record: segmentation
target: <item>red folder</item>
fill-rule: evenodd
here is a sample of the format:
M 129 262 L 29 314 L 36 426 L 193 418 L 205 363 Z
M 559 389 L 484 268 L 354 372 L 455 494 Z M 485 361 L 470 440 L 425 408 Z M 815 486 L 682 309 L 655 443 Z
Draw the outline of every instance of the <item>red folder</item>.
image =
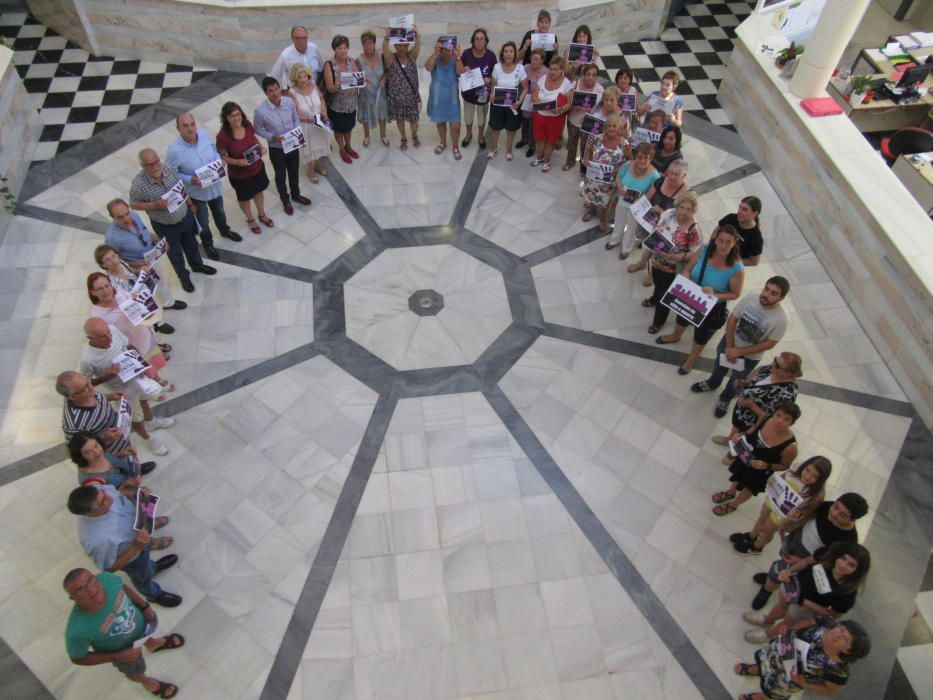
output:
M 844 110 L 830 97 L 823 97 L 821 98 L 812 98 L 801 100 L 800 104 L 809 115 L 817 117 L 842 114 Z

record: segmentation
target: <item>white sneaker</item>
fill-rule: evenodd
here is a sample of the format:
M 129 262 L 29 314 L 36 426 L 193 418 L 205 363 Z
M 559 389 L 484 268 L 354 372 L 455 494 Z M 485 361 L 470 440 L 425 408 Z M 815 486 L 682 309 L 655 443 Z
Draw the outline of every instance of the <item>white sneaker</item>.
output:
M 154 437 L 150 437 L 146 442 L 149 451 L 158 456 L 163 456 L 169 453 L 169 448 Z
M 147 423 L 147 428 L 154 430 L 169 428 L 175 425 L 175 419 L 163 417 L 155 417 Z
M 744 637 L 747 642 L 757 644 L 762 644 L 769 641 L 765 630 L 753 630 L 745 633 Z

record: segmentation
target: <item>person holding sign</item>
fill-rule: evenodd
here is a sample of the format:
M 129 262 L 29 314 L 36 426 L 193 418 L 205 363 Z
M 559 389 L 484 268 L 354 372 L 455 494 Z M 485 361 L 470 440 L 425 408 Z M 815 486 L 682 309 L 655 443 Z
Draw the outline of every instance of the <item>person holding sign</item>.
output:
M 491 87 L 494 93 L 497 88 L 517 90 L 518 94 L 513 106 L 498 104 L 495 100 L 490 112 L 489 121 L 491 136 L 491 149 L 487 155 L 490 160 L 497 155 L 500 132 L 504 128 L 507 133 L 505 160 L 510 161 L 514 158 L 512 152 L 515 133 L 521 128 L 522 118 L 517 110 L 524 100 L 528 90 L 528 82 L 525 71 L 517 62 L 517 45 L 510 40 L 504 44 L 500 50 L 498 63 L 493 68 Z
M 73 664 L 89 666 L 111 663 L 131 681 L 141 684 L 147 691 L 160 698 L 174 698 L 179 692 L 179 686 L 146 675 L 147 668 L 142 647 L 151 652 L 181 648 L 185 643 L 185 638 L 178 632 L 155 638 L 152 634 L 157 624 L 157 617 L 149 604 L 132 587 L 125 585 L 120 577 L 112 573 L 103 572 L 96 575 L 84 568 L 73 569 L 64 577 L 63 586 L 74 605 L 69 615 L 65 635 L 66 651 Z
M 357 117 L 364 129 L 363 147 L 368 148 L 370 140 L 370 129 L 375 128 L 378 123 L 381 143 L 387 148 L 390 144 L 386 135 L 387 109 L 385 67 L 381 54 L 376 54 L 376 36 L 374 30 L 366 30 L 360 35 L 363 52 L 358 58 L 358 62 L 365 75 L 365 85 L 359 92 Z
M 356 124 L 356 115 L 358 103 L 358 89 L 342 89 L 339 74 L 358 72 L 362 69 L 356 60 L 349 57 L 349 40 L 345 35 L 335 35 L 331 42 L 334 53 L 334 59 L 325 63 L 323 71 L 325 89 L 329 96 L 328 113 L 332 123 L 334 135 L 343 161 L 349 164 L 360 155 L 352 148 L 351 141 L 352 132 Z
M 599 57 L 599 52 L 593 48 L 592 34 L 588 25 L 579 25 L 574 32 L 572 43 L 564 51 L 563 56 L 566 63 L 568 76 L 574 78 L 580 75 L 581 69 L 590 64 L 595 64 Z M 573 45 L 584 45 L 581 49 Z M 571 57 L 572 47 L 574 55 Z
M 790 523 L 809 518 L 824 501 L 826 482 L 831 474 L 832 465 L 829 459 L 821 456 L 815 456 L 803 462 L 794 469 L 774 474 L 769 478 L 765 488 L 765 497 L 758 519 L 750 532 L 741 534 L 741 539 L 733 543 L 734 549 L 741 554 L 760 554 L 780 528 Z
M 135 451 L 124 458 L 105 452 L 99 441 L 88 433 L 78 433 L 68 441 L 67 446 L 71 460 L 78 468 L 78 477 L 79 485 L 108 484 L 114 486 L 127 498 L 134 498 L 139 485 L 139 477 L 149 473 L 156 468 L 155 462 L 147 462 L 140 464 L 135 460 Z
M 488 34 L 485 29 L 479 28 L 472 33 L 470 49 L 461 54 L 459 59 L 463 67 L 468 70 L 478 68 L 481 72 L 484 83 L 482 87 L 463 93 L 463 117 L 466 130 L 461 146 L 465 148 L 471 143 L 474 118 L 478 119 L 478 147 L 483 150 L 486 146 L 484 134 L 487 116 L 487 111 L 491 96 L 492 71 L 497 62 L 496 54 L 488 48 Z
M 641 143 L 634 149 L 633 160 L 624 163 L 619 171 L 616 188 L 617 191 L 613 230 L 605 246 L 605 250 L 611 250 L 630 237 L 634 238 L 634 232 L 638 224 L 629 208 L 648 192 L 659 177 L 651 162 L 655 149 L 650 143 Z
M 295 103 L 301 127 L 305 137 L 306 147 L 299 150 L 299 161 L 306 165 L 308 177 L 313 184 L 318 184 L 317 172 L 326 177 L 327 171 L 318 161 L 330 153 L 329 131 L 313 126 L 318 115 L 328 120 L 328 112 L 326 102 L 320 91 L 311 78 L 311 71 L 302 64 L 295 64 L 290 71 L 290 79 L 292 83 L 291 96 Z
M 532 168 L 542 164 L 542 172 L 547 172 L 551 169 L 550 159 L 563 130 L 566 115 L 571 109 L 569 96 L 574 86 L 564 75 L 564 63 L 561 57 L 554 57 L 549 64 L 548 73 L 537 81 L 532 92 L 532 102 L 541 105 L 553 105 L 546 109 L 535 109 L 533 118 L 534 134 L 536 145 L 535 159 L 530 164 Z
M 740 505 L 764 490 L 769 477 L 774 473 L 788 469 L 797 455 L 796 439 L 791 428 L 800 416 L 800 409 L 794 402 L 786 401 L 776 405 L 773 414 L 760 425 L 736 437 L 736 441 L 743 440 L 751 447 L 749 455 L 738 454 L 731 462 L 729 468 L 731 485 L 727 490 L 714 493 L 711 498 L 716 505 L 713 509 L 714 515 L 723 516 L 735 511 Z
M 699 326 L 695 328 L 692 348 L 684 364 L 678 368 L 678 374 L 685 375 L 689 373 L 709 339 L 725 324 L 727 316 L 727 301 L 737 299 L 741 294 L 744 283 L 744 267 L 739 258 L 738 235 L 733 227 L 717 227 L 707 245 L 692 254 L 683 274 L 702 287 L 704 292 L 714 295 L 719 301 Z M 677 315 L 675 330 L 672 334 L 658 337 L 655 342 L 660 345 L 675 343 L 681 339 L 689 322 Z
M 682 99 L 676 94 L 676 88 L 680 81 L 680 77 L 676 71 L 670 70 L 663 74 L 660 85 L 660 90 L 651 92 L 647 100 L 638 107 L 638 115 L 641 116 L 652 110 L 663 110 L 665 117 L 665 123 L 681 127 L 683 123 L 684 104 Z
M 652 211 L 659 216 L 665 211 L 674 207 L 677 196 L 686 191 L 687 187 L 685 180 L 688 167 L 686 162 L 681 160 L 670 166 L 669 173 L 663 175 L 650 187 L 645 196 L 651 206 Z M 632 236 L 623 239 L 618 259 L 626 259 L 637 243 L 642 242 L 649 232 L 640 223 L 634 230 Z M 638 262 L 628 266 L 626 270 L 630 273 L 645 269 L 650 252 L 645 251 Z
M 197 246 L 197 221 L 195 217 L 196 207 L 188 195 L 175 168 L 169 165 L 163 165 L 154 149 L 145 148 L 139 152 L 138 157 L 141 170 L 133 179 L 129 192 L 131 208 L 137 211 L 146 211 L 153 228 L 160 239 L 166 239 L 169 246 L 168 257 L 185 291 L 190 293 L 195 290 L 185 265 L 186 260 L 192 271 L 210 275 L 216 274 L 216 269 L 204 264 Z
M 660 174 L 665 174 L 669 166 L 683 157 L 681 152 L 682 134 L 680 127 L 672 125 L 668 125 L 662 131 L 658 146 L 653 163 Z
M 267 77 L 262 80 L 262 87 L 267 99 L 256 108 L 253 122 L 256 134 L 267 140 L 269 156 L 274 170 L 276 188 L 286 214 L 291 216 L 294 212 L 292 201 L 308 206 L 312 200 L 300 194 L 299 170 L 300 158 L 297 147 L 285 152 L 286 135 L 301 127 L 294 101 L 289 97 L 283 95 L 278 81 L 274 78 Z
M 587 169 L 587 175 L 582 192 L 584 203 L 583 221 L 589 221 L 596 212 L 599 216 L 599 230 L 603 232 L 608 231 L 607 213 L 615 187 L 615 183 L 619 169 L 624 161 L 624 154 L 621 135 L 623 130 L 623 122 L 619 116 L 615 115 L 607 119 L 604 133 L 596 138 L 593 147 L 587 150 L 583 157 L 582 162 Z
M 637 109 L 637 100 L 638 92 L 635 87 L 635 76 L 631 69 L 627 68 L 622 68 L 617 71 L 614 80 L 614 84 L 619 90 L 621 95 L 630 96 L 626 98 L 633 106 L 632 111 L 626 111 L 625 115 L 629 123 L 630 131 L 636 123 Z
M 586 64 L 582 70 L 582 77 L 574 83 L 573 88 L 572 107 L 567 119 L 567 157 L 562 169 L 566 171 L 571 169 L 576 163 L 578 152 L 582 163 L 588 144 L 587 139 L 580 139 L 580 129 L 585 114 L 593 113 L 598 105 L 603 99 L 604 88 L 597 81 L 598 69 L 595 64 Z M 578 99 L 581 93 L 587 93 L 582 103 Z M 624 135 L 620 127 L 620 131 L 617 136 L 621 141 Z M 589 94 L 595 95 L 591 102 L 589 99 Z
M 179 559 L 177 555 L 167 555 L 153 562 L 149 552 L 167 549 L 173 544 L 173 537 L 152 538 L 146 530 L 135 531 L 136 506 L 133 500 L 126 497 L 111 485 L 88 485 L 77 488 L 70 493 L 67 505 L 70 512 L 78 517 L 77 527 L 79 540 L 83 549 L 100 569 L 111 572 L 122 571 L 128 575 L 135 588 L 150 601 L 165 607 L 176 607 L 183 601 L 180 596 L 165 591 L 152 579 L 155 575 L 175 565 Z M 155 524 L 164 526 L 169 522 L 166 518 Z
M 459 51 L 456 46 L 448 48 L 438 39 L 435 44 L 434 50 L 425 63 L 425 69 L 431 74 L 431 80 L 427 110 L 430 120 L 436 124 L 440 142 L 433 152 L 439 156 L 447 146 L 447 126 L 449 128 L 454 158 L 459 161 L 463 156 L 458 146 L 461 116 L 458 83 L 458 75 L 466 70 L 459 59 Z
M 657 234 L 665 236 L 672 244 L 669 251 L 651 251 L 651 272 L 654 283 L 654 292 L 652 296 L 642 301 L 641 306 L 648 308 L 655 307 L 653 319 L 647 333 L 655 335 L 666 322 L 670 310 L 661 303 L 661 298 L 674 281 L 678 274 L 682 273 L 692 255 L 700 246 L 702 241 L 700 228 L 695 219 L 700 197 L 694 192 L 688 191 L 681 194 L 675 201 L 675 208 L 667 210 L 661 217 L 656 230 Z
M 541 34 L 550 34 L 552 19 L 550 14 L 547 10 L 543 9 L 539 11 L 536 22 L 536 30 L 528 30 L 523 37 L 519 45 L 518 58 L 523 65 L 528 65 L 531 61 L 531 53 L 536 49 L 532 45 L 532 34 L 536 33 Z M 555 43 L 553 47 L 548 49 L 541 49 L 546 52 L 543 58 L 543 65 L 549 66 L 558 49 L 558 43 L 555 36 Z
M 283 88 L 284 94 L 289 95 L 291 86 L 289 79 L 289 71 L 294 64 L 301 64 L 311 70 L 315 81 L 320 74 L 324 61 L 321 51 L 314 43 L 309 41 L 309 36 L 307 28 L 303 26 L 293 26 L 290 33 L 292 45 L 288 46 L 282 51 L 268 75 L 276 79 Z
M 214 247 L 209 225 L 209 212 L 221 236 L 235 242 L 242 241 L 242 237 L 230 229 L 226 219 L 223 198 L 223 179 L 226 175 L 226 168 L 214 143 L 204 129 L 198 129 L 194 116 L 189 113 L 181 113 L 176 119 L 176 126 L 179 136 L 167 149 L 166 161 L 176 169 L 196 207 L 195 215 L 200 227 L 200 236 L 205 252 L 209 258 L 216 260 L 220 257 Z
M 252 204 L 255 204 L 259 221 L 271 228 L 275 223 L 265 214 L 264 191 L 268 188 L 269 182 L 262 157 L 268 150 L 257 140 L 255 130 L 238 104 L 231 102 L 226 102 L 221 109 L 221 129 L 217 136 L 216 145 L 221 157 L 228 166 L 229 178 L 237 197 L 237 202 L 246 219 L 252 233 L 260 235 L 261 229 L 252 215 Z
M 388 118 L 395 121 L 401 136 L 400 150 L 407 151 L 406 122 L 411 128 L 413 145 L 417 148 L 421 145 L 418 135 L 418 121 L 420 116 L 421 104 L 418 79 L 417 59 L 420 52 L 420 36 L 417 25 L 413 25 L 415 42 L 412 48 L 406 43 L 395 44 L 395 51 L 391 49 L 389 39 L 391 29 L 387 27 L 382 46 L 383 60 L 387 67 L 386 71 L 388 106 Z
M 733 671 L 738 675 L 759 678 L 761 692 L 741 694 L 738 700 L 783 700 L 803 690 L 812 690 L 819 695 L 832 695 L 839 691 L 848 681 L 851 671 L 851 664 L 868 655 L 872 646 L 868 632 L 857 622 L 850 620 L 837 621 L 829 617 L 817 617 L 813 619 L 787 625 L 788 631 L 796 631 L 797 642 L 806 645 L 806 657 L 799 671 L 788 675 L 780 663 L 773 669 L 769 659 L 781 657 L 777 648 L 781 639 L 771 640 L 766 646 L 756 652 L 754 664 L 737 663 Z
M 755 611 L 743 613 L 743 619 L 750 624 L 766 627 L 767 629 L 746 632 L 745 640 L 754 643 L 767 641 L 786 632 L 794 624 L 806 620 L 812 622 L 817 616 L 838 617 L 851 610 L 855 603 L 858 590 L 864 583 L 870 570 L 871 562 L 869 551 L 858 543 L 839 542 L 827 547 L 820 548 L 814 554 L 815 563 L 803 568 L 789 566 L 770 573 L 764 589 L 774 589 L 796 577 L 796 595 L 781 595 L 776 603 L 767 614 Z
M 533 49 L 531 53 L 530 62 L 524 68 L 529 87 L 521 106 L 522 112 L 522 137 L 517 145 L 519 149 L 527 144 L 526 157 L 532 156 L 536 152 L 536 147 L 533 132 L 533 114 L 532 91 L 538 80 L 547 75 L 547 68 L 544 63 L 545 53 L 543 49 Z

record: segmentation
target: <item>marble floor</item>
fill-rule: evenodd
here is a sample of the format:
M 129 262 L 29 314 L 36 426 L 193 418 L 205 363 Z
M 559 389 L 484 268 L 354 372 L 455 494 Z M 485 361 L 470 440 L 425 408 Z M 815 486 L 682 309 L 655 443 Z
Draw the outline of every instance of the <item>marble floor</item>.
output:
M 301 187 L 314 201 L 288 218 L 277 203 L 268 208 L 277 225 L 256 237 L 247 230 L 227 185 L 227 212 L 244 242 L 221 240 L 217 277 L 198 277 L 186 311 L 170 313 L 175 351 L 166 372 L 180 391 L 156 410 L 178 422 L 159 435 L 171 449 L 147 482 L 162 498 L 181 562 L 159 578 L 164 587 L 185 597 L 181 607 L 159 610 L 162 627 L 186 634 L 186 648 L 149 658 L 153 675 L 179 683 L 185 698 L 471 698 L 723 698 L 754 689 L 730 670 L 756 648 L 744 642 L 741 616 L 755 590 L 751 578 L 771 557 L 736 557 L 726 538 L 751 524 L 757 502 L 724 519 L 712 516 L 708 495 L 726 483 L 719 450 L 708 441 L 729 424 L 713 417 L 710 395 L 695 395 L 675 368 L 688 347 L 657 348 L 648 334 L 640 275 L 630 275 L 580 214 L 576 173 L 530 169 L 522 156 L 510 163 L 467 148 L 463 162 L 434 154 L 436 130 L 423 120 L 421 149 L 371 147 L 351 166 L 332 158 L 330 177 Z M 76 542 L 74 518 L 63 508 L 75 476 L 60 447 L 61 402 L 51 386 L 55 374 L 76 365 L 88 305 L 83 285 L 104 228 L 106 200 L 125 193 L 141 146 L 163 150 L 175 136 L 172 113 L 147 109 L 35 168 L 0 252 L 0 637 L 21 665 L 10 683 L 35 684 L 24 697 L 149 697 L 108 667 L 76 668 L 64 655 L 62 632 L 70 605 L 59 584 L 66 570 L 89 563 Z M 855 686 L 838 697 L 882 697 L 929 558 L 928 511 L 922 511 L 931 444 L 928 434 L 805 239 L 734 133 L 692 117 L 685 127 L 689 185 L 702 194 L 698 219 L 706 232 L 747 193 L 763 198 L 764 262 L 747 273 L 748 291 L 776 273 L 791 280 L 789 332 L 780 346 L 805 358 L 797 435 L 802 456 L 824 454 L 834 461 L 829 497 L 855 489 L 873 506 L 858 528 L 876 563 L 853 617 L 871 624 L 876 651 L 855 668 Z M 234 99 L 249 113 L 262 99 L 255 78 L 217 72 L 172 96 L 214 134 L 221 103 Z

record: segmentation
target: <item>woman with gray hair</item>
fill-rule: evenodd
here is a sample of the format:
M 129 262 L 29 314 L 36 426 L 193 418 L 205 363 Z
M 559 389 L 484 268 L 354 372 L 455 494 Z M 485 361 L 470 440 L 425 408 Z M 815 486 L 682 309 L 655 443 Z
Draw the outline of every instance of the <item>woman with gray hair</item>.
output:
M 316 115 L 328 119 L 327 107 L 321 92 L 313 81 L 312 73 L 304 64 L 296 63 L 289 70 L 289 80 L 292 86 L 290 93 L 295 103 L 299 119 L 306 142 L 306 146 L 299 150 L 300 163 L 306 164 L 308 177 L 314 185 L 319 182 L 316 172 L 326 177 L 327 171 L 318 161 L 329 154 L 330 144 L 328 132 L 314 125 Z
M 675 207 L 675 201 L 678 196 L 687 190 L 685 180 L 688 167 L 686 161 L 678 160 L 670 164 L 665 174 L 655 181 L 645 196 L 652 205 L 652 209 L 660 215 L 667 210 Z M 640 224 L 634 231 L 627 229 L 622 240 L 619 259 L 626 259 L 636 244 L 644 240 L 648 233 Z M 627 271 L 632 272 L 645 269 L 651 251 L 645 251 L 639 262 L 629 265 Z

